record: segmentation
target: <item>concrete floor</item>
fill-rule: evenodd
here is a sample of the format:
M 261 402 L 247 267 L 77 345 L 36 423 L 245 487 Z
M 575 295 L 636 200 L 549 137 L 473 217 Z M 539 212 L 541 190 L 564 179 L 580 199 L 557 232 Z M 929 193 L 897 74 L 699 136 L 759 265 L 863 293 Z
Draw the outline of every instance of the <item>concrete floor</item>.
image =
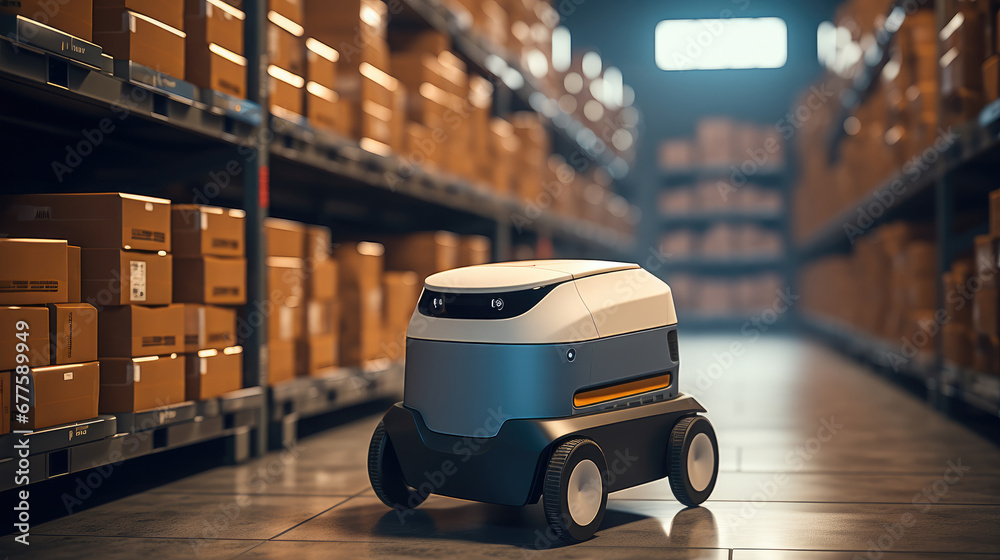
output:
M 703 507 L 684 510 L 673 498 L 665 480 L 611 495 L 603 527 L 590 542 L 560 547 L 545 539 L 541 505 L 513 509 L 432 496 L 416 513 L 402 519 L 373 497 L 364 467 L 368 440 L 380 417 L 373 416 L 306 438 L 293 450 L 269 455 L 246 465 L 218 468 L 33 528 L 31 553 L 44 558 L 362 558 L 629 558 L 794 559 L 1000 558 L 1000 449 L 936 413 L 904 391 L 821 347 L 792 339 L 682 338 L 681 390 L 696 395 L 708 409 L 720 441 L 721 471 L 713 496 Z M 735 341 L 743 346 L 738 354 L 729 347 Z

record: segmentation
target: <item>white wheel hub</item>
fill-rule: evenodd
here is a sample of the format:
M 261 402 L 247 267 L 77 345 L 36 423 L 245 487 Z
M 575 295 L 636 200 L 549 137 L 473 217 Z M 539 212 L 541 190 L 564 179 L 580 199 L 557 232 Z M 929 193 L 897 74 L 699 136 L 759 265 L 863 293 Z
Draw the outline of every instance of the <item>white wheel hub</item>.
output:
M 689 482 L 695 491 L 702 492 L 709 484 L 714 473 L 715 463 L 714 451 L 710 438 L 704 433 L 699 433 L 694 437 L 689 448 L 687 458 L 687 470 Z
M 576 465 L 570 475 L 567 493 L 567 500 L 569 513 L 574 522 L 581 526 L 587 526 L 595 519 L 600 509 L 603 497 L 603 488 L 601 474 L 596 464 L 591 459 L 585 459 Z

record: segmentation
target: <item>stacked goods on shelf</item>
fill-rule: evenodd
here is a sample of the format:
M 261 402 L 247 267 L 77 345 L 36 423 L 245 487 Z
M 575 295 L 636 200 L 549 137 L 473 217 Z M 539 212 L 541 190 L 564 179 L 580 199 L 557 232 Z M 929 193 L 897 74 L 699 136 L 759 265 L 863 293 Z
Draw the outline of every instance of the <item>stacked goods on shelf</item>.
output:
M 186 31 L 185 54 L 185 79 L 199 87 L 216 91 L 241 99 L 247 97 L 247 60 L 244 56 L 244 12 L 222 0 L 184 0 L 184 27 Z
M 297 367 L 296 371 L 298 376 L 324 376 L 338 366 L 339 332 L 338 264 L 331 257 L 330 229 L 319 226 L 307 226 L 305 232 L 306 239 L 302 275 L 304 280 L 303 317 L 302 334 L 296 344 Z
M 340 57 L 339 52 L 328 45 L 312 37 L 308 37 L 305 42 L 307 51 L 306 56 L 305 115 L 312 126 L 329 131 L 340 132 L 344 131 L 345 123 L 348 118 L 346 104 L 338 103 L 339 97 L 335 90 L 337 82 L 336 77 L 337 63 Z
M 91 41 L 94 28 L 93 2 L 89 0 L 76 0 L 60 3 L 53 10 L 53 4 L 46 0 L 20 0 L 16 2 L 0 2 L 0 15 L 19 15 L 46 25 L 87 41 Z
M 269 359 L 267 377 L 269 384 L 273 385 L 293 379 L 298 365 L 297 350 L 298 341 L 302 338 L 305 312 L 304 293 L 305 289 L 304 260 L 307 241 L 306 226 L 300 223 L 268 217 L 264 223 L 267 288 L 268 303 L 266 309 L 268 324 L 267 330 Z
M 765 274 L 718 278 L 706 278 L 688 274 L 672 274 L 667 279 L 679 314 L 684 318 L 693 316 L 711 318 L 739 316 L 746 317 L 759 314 L 768 309 L 778 309 L 783 287 L 780 274 Z
M 81 301 L 81 280 L 80 247 L 69 246 L 65 240 L 8 238 L 0 240 L 0 288 L 0 331 L 9 342 L 0 352 L 0 435 L 15 430 L 35 430 L 92 418 L 98 415 L 100 376 L 97 347 L 98 331 L 97 313 L 94 307 Z M 18 403 L 14 396 L 14 385 L 30 387 L 32 399 L 27 403 Z M 4 230 L 15 229 L 6 217 L 2 223 Z
M 739 122 L 723 117 L 712 117 L 698 122 L 694 139 L 675 138 L 661 141 L 658 157 L 660 166 L 665 171 L 683 171 L 699 168 L 721 168 L 731 170 L 734 176 L 741 178 L 745 176 L 752 177 L 756 172 L 777 169 L 784 165 L 782 132 L 778 127 Z
M 385 357 L 381 350 L 383 303 L 383 279 L 385 248 L 381 244 L 367 241 L 355 242 L 340 243 L 333 252 L 339 268 L 339 277 L 338 293 L 341 299 L 340 314 L 341 335 L 340 340 L 340 361 L 345 366 L 367 367 Z
M 136 412 L 185 401 L 184 361 L 177 356 L 184 344 L 184 318 L 182 308 L 172 303 L 174 297 L 171 222 L 171 209 L 169 200 L 117 193 L 22 195 L 13 198 L 5 209 L 4 222 L 13 233 L 64 240 L 81 247 L 81 299 L 98 309 L 98 353 L 101 364 L 99 409 L 101 413 Z
M 102 46 L 105 53 L 117 59 L 128 60 L 173 77 L 185 77 L 185 7 L 182 0 L 158 1 L 110 0 L 93 0 L 93 41 Z
M 411 317 L 416 307 L 422 284 L 417 273 L 412 271 L 401 271 L 385 270 L 382 279 L 382 288 L 384 296 L 381 349 L 385 356 L 391 360 L 401 360 L 405 357 L 406 333 Z
M 936 338 L 943 322 L 937 311 L 937 247 L 932 241 L 933 230 L 927 226 L 902 222 L 894 222 L 877 228 L 855 242 L 853 254 L 824 257 L 811 263 L 803 270 L 800 283 L 802 291 L 802 306 L 807 312 L 859 330 L 873 337 L 927 357 L 934 355 Z
M 973 260 L 967 257 L 959 259 L 953 262 L 950 269 L 943 274 L 942 283 L 945 307 L 949 320 L 941 327 L 942 347 L 942 357 L 946 365 L 961 368 L 974 368 L 984 372 L 1000 375 L 1000 364 L 988 360 L 990 344 L 995 339 L 990 339 L 987 333 L 980 334 L 975 328 L 974 317 L 987 320 L 982 311 L 988 311 L 987 303 L 990 293 L 985 297 L 977 295 L 981 290 L 996 291 L 996 277 L 987 278 L 988 275 L 979 276 L 976 264 L 981 257 L 987 259 L 983 263 L 985 272 L 992 272 L 990 263 L 995 262 L 991 255 L 993 248 L 988 235 L 976 240 L 976 253 Z M 977 316 L 975 311 L 977 303 L 983 306 Z M 981 335 L 985 344 L 979 344 Z
M 718 182 L 704 181 L 692 186 L 682 185 L 663 191 L 660 195 L 658 203 L 661 214 L 669 216 L 682 216 L 692 213 L 731 212 L 737 213 L 776 214 L 780 212 L 783 204 L 781 192 L 749 183 L 734 188 L 728 181 Z
M 941 42 L 940 75 L 940 90 L 943 112 L 942 124 L 954 126 L 976 118 L 983 105 L 983 66 L 988 54 L 986 49 L 987 31 L 985 19 L 980 7 L 990 3 L 983 0 L 949 0 L 944 7 L 945 14 L 944 24 L 938 31 L 938 37 Z
M 185 363 L 187 400 L 203 400 L 217 397 L 243 387 L 242 347 L 237 345 L 237 307 L 246 304 L 246 272 L 245 211 L 196 205 L 174 205 L 171 209 L 171 231 L 174 259 L 173 298 L 182 324 L 181 352 Z
M 267 46 L 269 85 L 269 100 L 272 113 L 283 118 L 298 119 L 304 114 L 306 62 L 305 31 L 303 26 L 306 18 L 302 2 L 295 0 L 268 0 Z
M 308 35 L 337 51 L 336 62 L 336 92 L 346 107 L 336 113 L 343 118 L 337 125 L 339 132 L 360 142 L 366 150 L 386 155 L 392 151 L 401 152 L 400 145 L 405 132 L 405 118 L 398 108 L 403 102 L 405 93 L 398 80 L 388 74 L 391 70 L 387 38 L 388 6 L 379 0 L 352 0 L 334 3 L 310 0 L 304 4 Z
M 702 258 L 710 260 L 717 259 L 741 259 L 778 258 L 782 252 L 782 241 L 780 233 L 754 224 L 742 224 L 714 223 L 702 231 L 688 228 L 681 228 L 668 231 L 661 235 L 659 251 L 673 258 Z
M 427 277 L 438 272 L 458 268 L 460 237 L 448 231 L 434 231 L 413 233 L 390 237 L 382 240 L 386 250 L 385 259 L 385 270 L 412 271 L 416 273 L 421 287 Z

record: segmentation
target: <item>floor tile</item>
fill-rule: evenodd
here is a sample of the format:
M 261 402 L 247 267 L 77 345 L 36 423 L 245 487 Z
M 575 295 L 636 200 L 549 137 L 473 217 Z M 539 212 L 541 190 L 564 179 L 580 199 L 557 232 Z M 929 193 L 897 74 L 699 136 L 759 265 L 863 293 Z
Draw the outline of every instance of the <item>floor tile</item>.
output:
M 200 560 L 224 560 L 232 558 L 262 543 L 264 541 L 246 540 L 213 540 L 194 543 L 186 539 L 162 538 L 95 537 L 77 536 L 48 536 L 31 534 L 29 546 L 0 546 L 0 556 L 12 560 L 24 558 L 35 558 L 49 560 L 75 560 L 88 557 L 89 553 L 104 560 L 134 560 L 138 558 L 145 558 L 151 560 L 185 560 L 196 557 Z
M 851 551 L 839 552 L 825 551 L 751 550 L 734 550 L 732 560 L 869 560 L 869 558 L 881 560 L 1000 560 L 1000 555 L 984 554 L 928 553 L 898 553 L 890 552 L 872 551 L 870 558 L 867 551 Z
M 191 539 L 269 539 L 345 500 L 337 497 L 304 497 L 147 493 L 142 493 L 43 524 L 33 529 L 32 534 L 55 535 L 154 537 L 173 537 Z

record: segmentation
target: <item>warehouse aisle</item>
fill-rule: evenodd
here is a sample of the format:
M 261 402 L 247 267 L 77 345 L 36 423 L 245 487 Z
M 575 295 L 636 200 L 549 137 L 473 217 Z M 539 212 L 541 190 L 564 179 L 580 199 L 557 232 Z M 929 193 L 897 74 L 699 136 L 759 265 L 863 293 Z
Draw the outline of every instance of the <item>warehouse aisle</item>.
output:
M 219 468 L 40 526 L 32 531 L 32 553 L 49 558 L 138 558 L 363 558 L 367 557 L 480 558 L 576 558 L 816 558 L 913 558 L 916 551 L 920 558 L 1000 558 L 1000 450 L 963 427 L 932 412 L 908 394 L 823 347 L 789 338 L 682 337 L 682 390 L 696 394 L 707 408 L 719 436 L 722 464 L 718 485 L 706 507 L 684 510 L 672 497 L 665 480 L 613 495 L 603 528 L 592 541 L 559 549 L 545 537 L 541 507 L 506 508 L 433 497 L 417 512 L 403 516 L 385 508 L 371 493 L 364 467 L 365 452 L 377 415 L 341 426 L 300 442 L 299 446 L 241 466 Z

